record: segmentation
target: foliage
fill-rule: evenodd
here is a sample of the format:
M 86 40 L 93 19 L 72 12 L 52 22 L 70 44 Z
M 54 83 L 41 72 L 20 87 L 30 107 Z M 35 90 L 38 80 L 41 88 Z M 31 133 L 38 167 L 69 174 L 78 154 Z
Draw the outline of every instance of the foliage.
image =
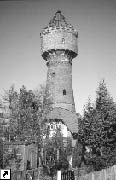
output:
M 3 141 L 0 137 L 0 167 L 2 170 L 3 166 Z
M 9 166 L 11 167 L 12 166 L 12 162 L 15 162 L 16 167 L 17 171 L 20 167 L 20 163 L 22 159 L 19 159 L 17 155 L 19 153 L 19 149 L 16 147 L 12 148 L 14 147 L 11 148 L 10 146 L 11 150 L 9 152 L 9 145 L 5 144 L 4 143 L 3 151 L 4 149 L 3 158 L 3 168 L 5 168 Z
M 10 90 L 6 91 L 2 101 L 3 102 L 3 106 L 6 105 L 8 110 L 9 118 L 10 122 L 9 131 L 10 137 L 14 137 L 14 139 L 11 138 L 11 140 L 15 140 L 17 138 L 21 140 L 25 140 L 25 139 L 30 137 L 39 136 L 40 134 L 40 121 L 42 121 L 42 103 L 40 95 L 39 98 L 33 91 L 29 90 L 27 90 L 25 86 L 22 86 L 22 88 L 20 88 L 20 92 L 19 93 L 15 90 L 14 86 L 11 86 Z M 9 132 L 3 132 L 7 134 Z
M 8 128 L 4 128 L 4 135 L 5 141 L 10 141 L 11 143 L 18 140 L 21 141 L 31 141 L 36 140 L 38 144 L 38 148 L 42 148 L 39 146 L 42 145 L 43 133 L 42 135 L 43 132 L 41 128 L 41 124 L 43 119 L 43 98 L 45 95 L 44 91 L 44 87 L 42 87 L 41 85 L 40 90 L 36 91 L 27 90 L 25 86 L 23 86 L 20 88 L 20 92 L 17 92 L 15 89 L 14 85 L 12 85 L 9 90 L 5 91 L 5 92 L 1 101 L 2 102 L 2 106 L 5 107 L 7 113 L 7 117 L 9 120 L 9 126 Z M 4 163 L 11 159 L 9 155 L 8 152 L 4 152 Z
M 79 167 L 83 160 L 87 166 L 91 166 L 93 170 L 100 170 L 114 164 L 116 164 L 116 152 L 115 154 L 116 148 L 116 119 L 116 107 L 114 102 L 108 91 L 105 82 L 103 81 L 105 80 L 101 81 L 98 88 L 96 92 L 96 100 L 95 104 L 91 104 L 90 99 L 84 110 L 84 116 L 79 125 L 78 142 L 80 142 L 83 148 L 78 148 L 79 145 L 76 146 L 78 154 L 77 152 L 78 155 L 80 150 L 81 152 L 80 158 L 76 158 L 79 160 L 76 163 L 77 167 L 78 165 Z M 89 152 L 86 151 L 86 147 L 88 147 L 89 151 Z
M 25 138 L 28 138 L 33 137 L 38 135 L 39 129 L 38 114 L 38 110 L 39 104 L 35 97 L 35 96 L 31 90 L 27 91 L 25 87 L 24 86 L 20 89 L 19 100 L 19 105 L 18 122 L 18 130 L 19 136 L 23 139 L 21 140 L 25 140 Z
M 4 134 L 4 135 L 6 138 L 6 140 L 9 140 L 9 135 L 10 133 L 10 138 L 13 139 L 15 139 L 12 137 L 15 137 L 15 132 L 17 132 L 17 125 L 18 109 L 18 94 L 14 87 L 14 85 L 12 85 L 9 90 L 5 90 L 5 92 L 3 96 L 1 101 L 2 103 L 2 107 L 4 107 L 5 111 L 5 115 L 4 119 L 7 118 L 9 119 L 10 124 L 9 128 L 5 129 Z
M 54 134 L 51 138 L 47 137 L 46 136 L 46 141 L 44 145 L 44 151 L 46 155 L 46 164 L 44 165 L 44 169 L 46 169 L 47 175 L 51 176 L 53 178 L 54 174 L 55 176 L 58 169 L 59 170 L 64 169 L 64 170 L 68 169 L 68 166 L 69 164 L 67 160 L 67 155 L 63 146 L 63 138 L 61 133 L 59 129 L 57 128 L 55 133 Z
M 83 146 L 81 142 L 79 142 L 79 139 L 76 143 L 73 153 L 72 166 L 74 167 L 76 167 L 80 168 L 82 164 L 83 161 L 86 165 L 86 163 L 84 155 L 85 151 L 85 147 Z

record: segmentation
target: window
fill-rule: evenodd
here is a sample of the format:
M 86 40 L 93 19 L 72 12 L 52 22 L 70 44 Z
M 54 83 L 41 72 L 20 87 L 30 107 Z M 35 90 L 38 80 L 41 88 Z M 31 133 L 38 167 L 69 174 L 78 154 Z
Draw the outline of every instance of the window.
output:
M 61 131 L 61 124 L 59 124 L 59 128 Z
M 0 118 L 3 118 L 3 113 L 0 113 Z
M 62 39 L 62 43 L 64 44 L 65 43 L 65 39 L 63 37 Z
M 52 76 L 55 77 L 55 72 L 54 73 L 53 71 Z
M 66 90 L 64 88 L 63 93 L 63 95 L 66 95 Z
M 51 124 L 51 129 L 53 129 L 53 124 Z

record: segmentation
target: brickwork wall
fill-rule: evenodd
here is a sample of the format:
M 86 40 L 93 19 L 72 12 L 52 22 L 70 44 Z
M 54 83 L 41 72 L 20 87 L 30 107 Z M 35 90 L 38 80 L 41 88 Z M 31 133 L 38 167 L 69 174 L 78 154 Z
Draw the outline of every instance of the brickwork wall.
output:
M 78 53 L 77 40 L 78 32 L 66 24 L 65 28 L 61 25 L 62 26 L 58 26 L 54 24 L 53 27 L 47 26 L 49 27 L 44 28 L 44 29 L 40 35 L 41 39 L 41 52 L 44 60 L 48 61 L 47 62 L 48 69 L 46 87 L 46 93 L 47 99 L 46 103 L 54 108 L 57 107 L 63 108 L 73 112 L 75 112 L 75 105 L 73 96 L 72 83 L 72 59 L 76 57 Z M 62 18 L 62 17 L 63 16 L 59 17 Z
M 60 107 L 73 111 L 75 111 L 74 101 L 72 87 L 72 66 L 69 59 L 68 58 L 65 54 L 62 53 L 60 54 L 53 57 L 55 58 L 51 57 L 51 58 L 49 61 L 47 77 L 47 81 L 46 88 L 48 92 L 48 96 L 49 102 L 53 103 L 53 107 Z M 62 93 L 64 92 L 62 91 L 66 91 L 64 93 L 66 92 L 66 95 Z
M 71 51 L 76 54 L 75 55 L 75 57 L 78 52 L 77 43 L 77 38 L 75 34 L 71 32 L 66 31 L 61 29 L 54 29 L 56 30 L 51 30 L 49 33 L 45 33 L 47 34 L 41 36 L 41 45 L 42 55 L 45 51 L 46 52 L 53 49 L 57 50 L 58 49 L 62 49 Z

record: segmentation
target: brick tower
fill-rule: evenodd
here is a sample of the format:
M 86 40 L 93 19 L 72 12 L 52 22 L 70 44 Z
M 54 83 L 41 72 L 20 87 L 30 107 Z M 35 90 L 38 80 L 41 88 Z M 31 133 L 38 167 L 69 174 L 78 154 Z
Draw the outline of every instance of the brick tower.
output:
M 45 102 L 48 104 L 52 107 L 51 113 L 46 117 L 49 119 L 60 119 L 67 125 L 71 132 L 77 132 L 77 126 L 75 126 L 75 122 L 77 125 L 77 118 L 75 110 L 75 105 L 73 96 L 72 83 L 72 59 L 76 57 L 78 53 L 77 42 L 78 33 L 77 32 L 70 24 L 68 24 L 65 18 L 61 13 L 61 11 L 56 11 L 55 15 L 46 28 L 44 28 L 40 35 L 41 39 L 41 53 L 44 60 L 46 60 L 48 69 L 47 75 L 46 90 L 47 101 Z

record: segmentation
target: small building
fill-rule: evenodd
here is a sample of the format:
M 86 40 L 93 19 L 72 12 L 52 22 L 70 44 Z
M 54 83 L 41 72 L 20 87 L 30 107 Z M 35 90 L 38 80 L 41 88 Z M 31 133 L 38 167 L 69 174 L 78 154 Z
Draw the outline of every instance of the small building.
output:
M 9 156 L 9 157 L 13 157 L 11 158 L 9 158 L 9 167 L 12 171 L 16 171 L 16 170 L 20 171 L 29 170 L 37 168 L 37 147 L 36 143 L 33 142 L 29 144 L 30 143 L 20 142 L 18 141 L 13 143 L 9 142 L 5 143 L 4 146 L 4 150 L 8 152 Z

